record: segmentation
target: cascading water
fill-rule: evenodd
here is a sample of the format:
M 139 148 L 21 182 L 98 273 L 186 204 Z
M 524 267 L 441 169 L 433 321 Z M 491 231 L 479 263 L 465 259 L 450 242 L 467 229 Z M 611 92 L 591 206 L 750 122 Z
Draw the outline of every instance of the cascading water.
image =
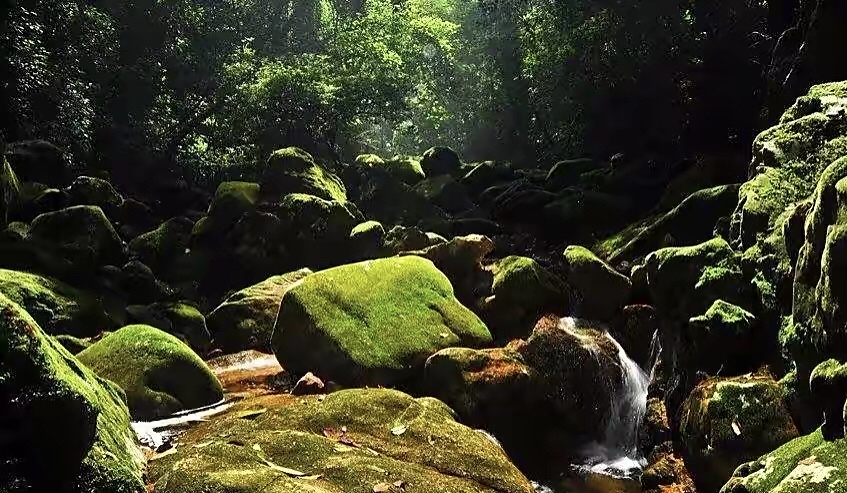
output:
M 591 443 L 583 449 L 584 463 L 582 467 L 588 468 L 591 472 L 616 476 L 628 477 L 638 473 L 645 464 L 638 450 L 638 433 L 646 411 L 648 388 L 660 350 L 658 333 L 654 334 L 651 344 L 648 372 L 642 368 L 628 356 L 625 350 L 611 334 L 605 331 L 604 335 L 616 348 L 622 372 L 622 383 L 618 394 L 614 399 L 608 423 L 602 440 Z M 580 320 L 567 317 L 562 319 L 560 326 L 564 330 L 577 333 L 574 329 L 580 325 Z M 597 324 L 585 324 L 590 327 Z

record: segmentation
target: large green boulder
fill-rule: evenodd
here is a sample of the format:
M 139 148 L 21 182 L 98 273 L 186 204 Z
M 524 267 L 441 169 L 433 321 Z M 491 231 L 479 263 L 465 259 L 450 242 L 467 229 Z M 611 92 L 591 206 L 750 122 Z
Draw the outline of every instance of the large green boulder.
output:
M 43 214 L 35 218 L 31 224 L 28 242 L 43 254 L 45 268 L 53 272 L 90 272 L 101 266 L 108 265 L 123 265 L 126 260 L 123 242 L 114 228 L 100 207 L 81 205 Z
M 283 296 L 273 335 L 273 349 L 283 367 L 297 374 L 312 371 L 320 377 L 348 385 L 394 385 L 412 378 L 428 357 L 443 348 L 459 345 L 474 347 L 491 342 L 491 335 L 480 319 L 457 301 L 449 280 L 428 260 L 413 256 L 358 262 L 309 275 Z
M 267 197 L 281 197 L 287 194 L 296 193 L 302 193 L 316 196 L 328 200 L 332 200 L 342 203 L 347 201 L 346 191 L 341 179 L 326 168 L 318 164 L 310 154 L 303 150 L 295 147 L 290 147 L 274 151 L 260 170 L 260 181 L 262 194 Z
M 798 432 L 786 404 L 785 388 L 766 373 L 728 378 L 713 378 L 700 383 L 685 401 L 680 418 L 680 436 L 687 455 L 687 464 L 703 491 L 715 491 L 730 478 L 736 467 L 797 437 Z
M 217 346 L 225 353 L 233 353 L 250 349 L 271 351 L 271 337 L 282 297 L 293 285 L 313 272 L 306 268 L 296 271 L 271 277 L 264 281 L 236 292 L 230 296 L 207 317 L 207 324 Z
M 824 421 L 820 430 L 828 441 L 845 437 L 844 415 L 845 403 L 847 399 L 847 365 L 833 359 L 829 359 L 816 366 L 810 377 L 810 391 L 817 405 L 823 412 Z
M 0 447 L 4 452 L 0 458 L 0 491 L 59 491 L 73 493 L 141 493 L 145 491 L 142 479 L 144 460 L 131 427 L 123 392 L 112 383 L 99 378 L 44 332 L 22 308 L 0 293 L 0 421 Z
M 77 289 L 57 280 L 32 273 L 0 269 L 0 292 L 25 309 L 48 334 L 68 334 L 82 337 L 95 335 L 103 331 L 112 330 L 116 327 L 116 322 L 104 305 L 96 296 Z
M 306 492 L 319 493 L 393 491 L 424 491 L 436 493 L 533 493 L 533 486 L 510 461 L 501 448 L 484 434 L 458 423 L 452 411 L 441 402 L 431 398 L 414 398 L 398 391 L 385 389 L 352 389 L 317 397 L 269 400 L 239 407 L 233 412 L 210 420 L 183 436 L 175 453 L 151 462 L 150 475 L 156 493 L 179 493 L 237 491 L 245 493 L 276 492 Z
M 350 232 L 350 241 L 354 260 L 362 260 L 380 257 L 384 251 L 386 232 L 385 228 L 380 222 L 371 220 L 356 225 Z
M 793 440 L 751 462 L 743 464 L 737 468 L 732 477 L 721 489 L 721 493 L 836 493 L 842 491 L 847 481 L 847 439 L 840 439 L 832 441 L 825 440 L 820 429 L 810 434 Z
M 577 245 L 571 245 L 564 251 L 565 267 L 565 280 L 575 295 L 576 299 L 575 313 L 582 317 L 603 321 L 608 321 L 617 315 L 629 299 L 632 288 L 632 283 L 627 277 L 619 273 L 588 249 Z
M 373 154 L 360 155 L 356 159 L 356 163 L 367 168 L 384 171 L 409 185 L 413 185 L 424 179 L 425 175 L 421 167 L 421 163 L 417 158 L 406 156 L 395 156 L 389 159 L 385 160 L 378 156 Z
M 221 183 L 216 190 L 209 208 L 206 223 L 202 224 L 198 222 L 195 226 L 194 235 L 202 239 L 208 235 L 221 234 L 238 221 L 245 213 L 255 210 L 261 196 L 261 188 L 258 183 L 233 181 Z
M 132 325 L 120 329 L 97 342 L 77 355 L 82 362 L 100 376 L 116 383 L 125 391 L 131 415 L 135 420 L 150 420 L 167 416 L 176 412 L 208 405 L 220 401 L 223 397 L 221 385 L 206 364 L 185 344 L 177 338 L 158 329 L 144 325 Z
M 514 338 L 527 336 L 532 330 L 539 318 L 546 313 L 566 314 L 570 307 L 568 289 L 564 282 L 531 258 L 518 256 L 510 256 L 497 261 L 490 269 L 493 275 L 489 296 L 484 299 L 481 308 L 482 317 L 498 340 L 506 342 Z

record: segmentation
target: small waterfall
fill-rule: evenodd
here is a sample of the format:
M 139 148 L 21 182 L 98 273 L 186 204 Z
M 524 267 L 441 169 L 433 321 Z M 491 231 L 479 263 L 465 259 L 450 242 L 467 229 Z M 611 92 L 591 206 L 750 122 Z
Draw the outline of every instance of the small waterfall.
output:
M 638 473 L 644 465 L 644 460 L 640 455 L 638 449 L 638 433 L 646 411 L 647 396 L 653 368 L 660 352 L 658 333 L 654 334 L 651 344 L 650 369 L 649 374 L 627 355 L 625 350 L 610 333 L 603 333 L 615 346 L 621 366 L 623 380 L 619 394 L 615 397 L 605 432 L 602 441 L 593 442 L 584 448 L 585 466 L 593 472 L 615 476 L 628 477 Z M 573 329 L 578 326 L 579 322 L 567 317 L 560 326 L 568 328 L 570 332 L 577 332 Z

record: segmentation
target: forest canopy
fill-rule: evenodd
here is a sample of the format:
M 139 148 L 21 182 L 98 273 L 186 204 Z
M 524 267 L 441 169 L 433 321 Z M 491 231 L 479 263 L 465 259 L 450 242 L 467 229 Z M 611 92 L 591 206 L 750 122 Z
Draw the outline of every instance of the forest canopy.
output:
M 278 148 L 293 145 L 334 159 L 367 151 L 385 155 L 416 154 L 433 144 L 450 145 L 469 159 L 508 159 L 523 165 L 569 157 L 594 156 L 606 158 L 616 153 L 673 153 L 675 149 L 722 148 L 746 145 L 760 122 L 766 64 L 775 40 L 767 21 L 773 6 L 746 0 L 719 3 L 690 0 L 634 2 L 619 0 L 300 0 L 132 1 L 20 0 L 2 14 L 3 86 L 0 114 L 4 141 L 41 137 L 69 150 L 80 163 L 112 171 L 128 159 L 127 148 L 138 158 L 164 160 L 207 175 L 232 166 L 250 166 Z

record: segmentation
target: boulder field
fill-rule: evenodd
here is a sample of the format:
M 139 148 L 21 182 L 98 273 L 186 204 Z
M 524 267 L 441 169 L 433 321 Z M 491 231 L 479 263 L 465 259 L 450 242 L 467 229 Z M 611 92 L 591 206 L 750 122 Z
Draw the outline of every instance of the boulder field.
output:
M 815 85 L 754 141 L 746 181 L 733 183 L 695 179 L 696 167 L 654 185 L 643 180 L 632 191 L 625 186 L 645 170 L 631 160 L 574 159 L 531 166 L 500 162 L 465 163 L 452 149 L 437 146 L 417 156 L 366 156 L 330 161 L 293 147 L 276 150 L 250 170 L 206 189 L 182 184 L 180 196 L 120 189 L 105 176 L 87 176 L 62 165 L 60 148 L 24 161 L 3 156 L 0 185 L 0 491 L 205 493 L 314 492 L 552 492 L 629 493 L 835 493 L 847 491 L 847 278 L 847 135 L 847 82 Z M 141 445 L 132 424 L 162 433 L 159 442 Z M 656 205 L 646 210 L 637 198 L 647 192 Z

